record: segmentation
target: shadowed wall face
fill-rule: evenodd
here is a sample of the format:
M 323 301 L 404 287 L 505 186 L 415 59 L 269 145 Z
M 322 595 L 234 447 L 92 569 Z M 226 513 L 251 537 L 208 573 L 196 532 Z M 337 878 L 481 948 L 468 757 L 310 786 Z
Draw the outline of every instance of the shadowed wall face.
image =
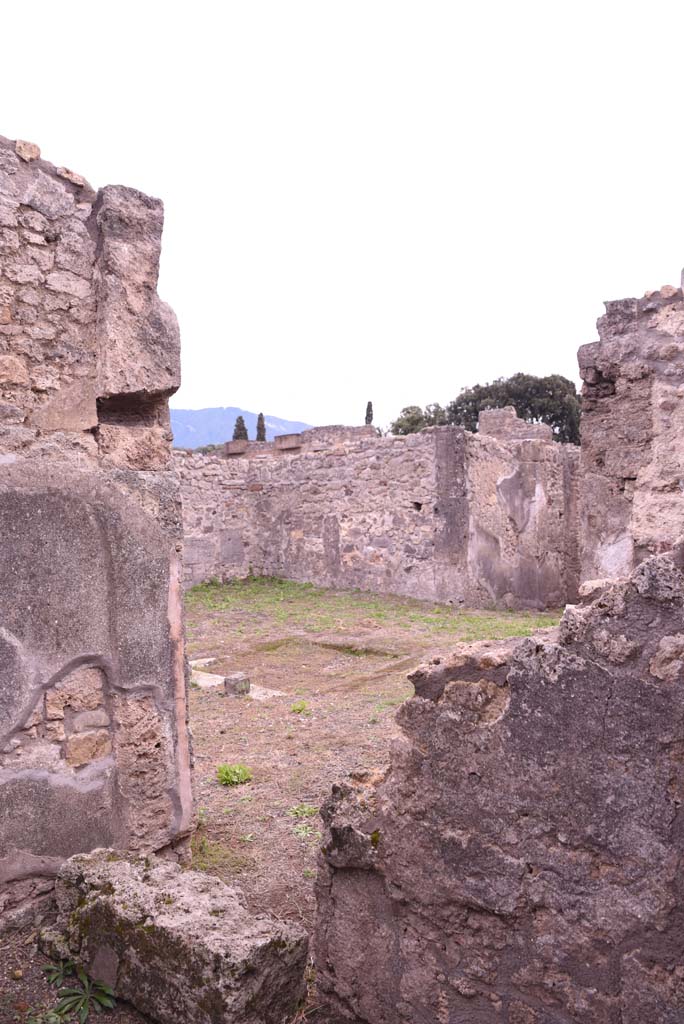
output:
M 0 928 L 32 912 L 65 857 L 100 846 L 155 851 L 177 843 L 189 829 L 191 809 L 180 591 L 181 518 L 178 486 L 171 469 L 167 398 L 179 384 L 179 334 L 173 313 L 157 299 L 156 288 L 163 216 L 161 203 L 129 188 L 109 187 L 96 192 L 74 172 L 42 162 L 35 147 L 0 138 L 0 597 Z

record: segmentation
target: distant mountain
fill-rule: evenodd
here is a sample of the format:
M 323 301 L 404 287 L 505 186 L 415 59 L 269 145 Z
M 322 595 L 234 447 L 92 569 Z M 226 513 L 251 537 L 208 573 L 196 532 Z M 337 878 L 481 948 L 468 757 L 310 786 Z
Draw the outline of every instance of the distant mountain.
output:
M 230 407 L 226 408 L 212 408 L 193 410 L 171 409 L 171 422 L 174 438 L 174 448 L 196 448 L 211 444 L 220 444 L 232 438 L 236 417 L 242 415 L 245 422 L 250 440 L 256 440 L 256 428 L 257 414 L 239 408 Z M 271 441 L 276 434 L 296 433 L 309 428 L 310 424 L 287 420 L 264 414 L 267 440 Z

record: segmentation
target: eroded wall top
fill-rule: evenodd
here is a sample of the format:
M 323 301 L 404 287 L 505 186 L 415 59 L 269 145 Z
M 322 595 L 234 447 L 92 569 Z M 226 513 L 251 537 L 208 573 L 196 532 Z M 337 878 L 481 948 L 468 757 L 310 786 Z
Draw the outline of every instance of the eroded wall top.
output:
M 163 216 L 162 203 L 128 187 L 109 186 L 96 193 L 80 175 L 41 160 L 36 146 L 0 139 L 0 450 L 26 452 L 38 442 L 43 447 L 49 434 L 54 446 L 100 458 L 107 462 L 137 468 L 158 468 L 168 464 L 171 438 L 165 399 L 180 386 L 179 335 L 174 314 L 156 295 Z

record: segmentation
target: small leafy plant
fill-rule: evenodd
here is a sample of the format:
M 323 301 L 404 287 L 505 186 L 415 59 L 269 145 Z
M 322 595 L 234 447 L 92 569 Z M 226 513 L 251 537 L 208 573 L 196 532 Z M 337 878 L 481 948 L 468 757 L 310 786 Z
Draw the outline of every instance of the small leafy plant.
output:
M 64 1017 L 55 1010 L 51 1009 L 41 1009 L 31 1008 L 27 1011 L 26 1024 L 64 1024 Z
M 111 1009 L 116 1005 L 113 990 L 102 982 L 91 980 L 83 969 L 70 960 L 61 960 L 43 967 L 47 982 L 58 989 L 59 1000 L 54 1008 L 48 1009 L 29 1008 L 26 1024 L 64 1024 L 68 1021 L 78 1020 L 78 1024 L 85 1024 L 93 1010 L 99 1014 L 104 1009 Z M 76 976 L 71 984 L 64 985 L 74 974 Z
M 293 830 L 294 834 L 299 838 L 306 839 L 315 836 L 316 838 L 320 838 L 320 833 L 309 824 L 304 822 L 302 822 L 295 826 Z
M 42 968 L 46 976 L 46 979 L 51 986 L 59 987 L 63 986 L 67 978 L 75 973 L 76 965 L 72 960 L 61 960 L 58 962 L 52 963 Z
M 217 766 L 217 779 L 220 784 L 227 786 L 235 786 L 247 783 L 252 780 L 253 776 L 252 770 L 248 766 L 238 763 L 236 764 L 221 764 Z
M 313 817 L 318 814 L 318 808 L 312 805 L 305 803 L 300 803 L 289 808 L 288 815 L 298 818 L 304 818 Z
M 115 1005 L 114 993 L 110 987 L 101 982 L 90 979 L 81 967 L 76 967 L 76 975 L 81 986 L 61 988 L 59 992 L 60 999 L 55 1008 L 55 1012 L 65 1018 L 74 1015 L 80 1024 L 85 1024 L 94 1009 L 98 1014 L 104 1009 L 112 1009 Z
M 291 706 L 290 711 L 293 713 L 307 716 L 311 716 L 311 711 L 308 704 L 305 700 L 299 700 L 294 702 Z

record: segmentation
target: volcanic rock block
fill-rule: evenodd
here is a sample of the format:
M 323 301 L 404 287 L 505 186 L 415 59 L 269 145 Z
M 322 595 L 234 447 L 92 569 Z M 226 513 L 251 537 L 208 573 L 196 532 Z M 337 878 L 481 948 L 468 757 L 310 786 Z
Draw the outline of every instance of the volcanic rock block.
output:
M 182 871 L 177 865 L 155 857 L 124 859 L 112 851 L 98 850 L 91 854 L 74 856 L 63 865 L 55 885 L 59 914 L 56 928 L 43 934 L 43 944 L 49 952 L 72 957 L 95 979 L 109 984 L 118 995 L 160 1024 L 282 1024 L 291 1019 L 304 995 L 308 940 L 302 928 L 262 915 L 253 916 L 245 909 L 240 893 L 208 875 Z
M 317 885 L 318 913 L 315 936 L 317 976 L 323 996 L 338 1012 L 369 1024 L 415 1024 L 422 1022 L 497 1024 L 676 1024 L 684 1019 L 684 739 L 684 581 L 678 553 L 648 557 L 627 580 L 597 583 L 587 604 L 567 607 L 559 628 L 525 640 L 462 645 L 454 655 L 422 667 L 411 676 L 416 693 L 397 713 L 402 732 L 385 776 L 360 775 L 335 789 L 323 812 L 328 829 Z

